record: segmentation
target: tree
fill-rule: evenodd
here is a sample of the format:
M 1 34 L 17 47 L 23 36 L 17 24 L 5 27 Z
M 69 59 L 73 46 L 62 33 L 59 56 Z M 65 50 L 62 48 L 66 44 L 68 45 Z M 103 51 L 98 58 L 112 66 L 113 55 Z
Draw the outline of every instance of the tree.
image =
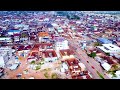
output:
M 49 78 L 48 72 L 45 72 L 44 75 L 46 78 Z
M 101 46 L 103 44 L 98 43 L 100 42 L 96 42 L 95 41 L 94 46 Z
M 36 66 L 36 70 L 39 70 L 40 68 L 40 66 Z
M 31 61 L 31 64 L 35 64 L 35 61 Z
M 92 53 L 87 55 L 93 58 L 97 57 L 96 56 L 96 53 L 94 52 L 90 52 Z
M 110 56 L 110 53 L 104 53 L 108 56 Z

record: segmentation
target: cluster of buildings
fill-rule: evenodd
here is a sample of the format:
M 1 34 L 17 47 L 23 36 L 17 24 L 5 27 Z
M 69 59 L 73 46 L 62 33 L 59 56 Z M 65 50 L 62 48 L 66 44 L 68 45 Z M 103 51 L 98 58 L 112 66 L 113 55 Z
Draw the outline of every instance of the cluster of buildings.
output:
M 5 68 L 7 66 L 10 68 L 17 66 L 16 67 L 21 63 L 17 63 L 18 59 L 19 59 L 17 56 L 27 57 L 27 61 L 30 61 L 28 62 L 43 60 L 44 58 L 45 63 L 55 62 L 56 61 L 62 59 L 63 61 L 62 65 L 61 72 L 63 72 L 70 75 L 74 79 L 91 79 L 92 77 L 89 71 L 87 71 L 86 66 L 77 59 L 75 57 L 69 46 L 69 42 L 67 41 L 66 37 L 70 37 L 75 39 L 78 38 L 78 42 L 80 46 L 80 48 L 87 51 L 87 53 L 95 52 L 96 54 L 95 60 L 97 60 L 106 71 L 108 71 L 116 64 L 118 65 L 120 62 L 120 33 L 119 35 L 120 27 L 120 20 L 118 16 L 114 15 L 107 14 L 103 15 L 104 14 L 97 14 L 92 12 L 86 13 L 88 12 L 70 12 L 72 13 L 67 12 L 67 15 L 76 15 L 80 18 L 79 20 L 75 19 L 69 19 L 64 15 L 57 15 L 57 12 L 16 12 L 12 11 L 14 12 L 4 12 L 0 14 L 0 19 L 1 17 L 0 24 L 0 67 Z M 10 67 L 7 63 L 11 60 L 15 61 L 11 64 L 10 63 Z M 99 45 L 94 45 L 94 43 L 96 43 Z M 80 41 L 79 38 L 83 38 Z

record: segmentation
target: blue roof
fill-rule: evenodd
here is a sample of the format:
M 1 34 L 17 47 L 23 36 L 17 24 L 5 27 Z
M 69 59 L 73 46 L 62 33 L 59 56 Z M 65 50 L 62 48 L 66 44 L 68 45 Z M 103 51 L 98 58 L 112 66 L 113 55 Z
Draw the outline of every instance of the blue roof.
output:
M 109 43 L 111 43 L 113 42 L 105 38 L 98 38 L 99 41 L 103 43 L 107 43 L 105 44 Z
M 20 30 L 16 30 L 13 29 L 9 30 L 7 31 L 9 32 L 20 32 Z
M 52 26 L 50 23 L 46 25 L 48 26 L 46 27 L 53 27 L 53 24 Z

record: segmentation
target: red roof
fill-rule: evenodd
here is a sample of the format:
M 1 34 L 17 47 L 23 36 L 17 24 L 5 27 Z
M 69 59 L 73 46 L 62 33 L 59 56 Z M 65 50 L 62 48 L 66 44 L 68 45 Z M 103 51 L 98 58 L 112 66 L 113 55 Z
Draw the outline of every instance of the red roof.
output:
M 64 50 L 60 50 L 61 55 L 64 56 L 67 54 L 69 56 L 73 54 L 73 53 L 70 49 L 66 49 Z
M 57 55 L 55 51 L 54 50 L 51 50 L 43 52 L 46 58 L 48 57 L 57 57 Z M 51 53 L 51 56 L 50 55 Z

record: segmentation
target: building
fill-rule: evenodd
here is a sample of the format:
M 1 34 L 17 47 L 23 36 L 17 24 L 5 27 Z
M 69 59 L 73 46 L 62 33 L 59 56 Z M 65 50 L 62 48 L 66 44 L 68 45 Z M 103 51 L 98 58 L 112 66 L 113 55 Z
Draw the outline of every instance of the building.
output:
M 38 34 L 39 40 L 39 42 L 49 42 L 49 36 L 48 32 L 39 32 Z
M 109 40 L 105 38 L 98 38 L 97 41 L 102 44 L 112 44 L 112 41 Z
M 11 48 L 7 48 L 3 47 L 5 48 L 0 48 L 0 67 L 3 67 L 4 68 L 7 63 L 12 55 L 12 49 Z
M 111 65 L 106 62 L 102 62 L 101 65 L 106 71 L 109 71 L 111 69 Z
M 20 41 L 20 34 L 14 34 L 14 42 Z
M 66 41 L 63 37 L 55 37 L 55 42 L 56 40 L 55 47 L 56 51 L 58 51 L 64 49 L 69 49 L 68 43 L 67 39 Z
M 57 56 L 56 52 L 53 50 L 46 50 L 48 51 L 43 51 L 42 54 L 43 54 L 43 58 L 44 58 L 46 62 L 53 62 L 57 60 L 58 59 Z
M 120 47 L 117 46 L 112 44 L 101 44 L 104 46 L 97 46 L 98 49 L 106 53 L 120 53 Z
M 41 43 L 39 46 L 39 51 L 52 50 L 53 50 L 53 44 L 51 43 Z
M 7 31 L 7 32 L 9 35 L 20 34 L 20 30 L 12 29 L 10 30 Z
M 63 29 L 59 27 L 60 28 L 57 28 L 58 33 L 63 33 L 65 31 Z
M 119 71 L 115 71 L 117 72 L 115 73 L 117 77 L 117 79 L 120 79 L 120 69 Z
M 65 50 L 60 50 L 59 52 L 61 57 L 63 58 L 61 59 L 67 59 L 74 58 L 73 52 L 69 49 L 63 49 Z
M 29 29 L 29 25 L 22 24 L 18 24 L 13 27 L 16 29 L 28 30 Z
M 0 37 L 0 42 L 4 42 L 11 43 L 12 42 L 12 38 L 10 37 Z
M 82 71 L 80 70 L 82 70 L 81 67 L 83 65 L 80 65 L 78 60 L 74 58 L 66 60 L 66 62 L 69 68 L 70 73 L 73 79 L 76 79 L 74 78 L 78 79 Z M 82 68 L 84 68 L 83 66 Z M 81 79 L 83 79 L 82 77 Z M 83 74 L 83 73 L 82 72 L 82 74 Z

